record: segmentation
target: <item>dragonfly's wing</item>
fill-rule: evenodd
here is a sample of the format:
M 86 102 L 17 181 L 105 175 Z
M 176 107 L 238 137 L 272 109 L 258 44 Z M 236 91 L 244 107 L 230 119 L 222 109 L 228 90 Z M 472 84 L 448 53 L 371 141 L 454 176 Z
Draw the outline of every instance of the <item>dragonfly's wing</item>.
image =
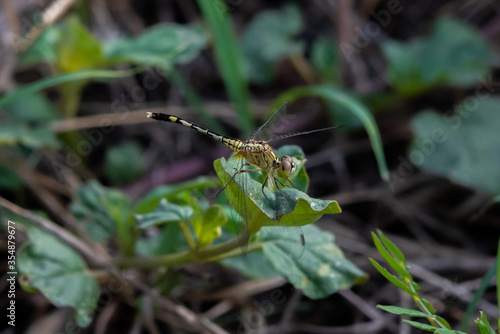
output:
M 246 254 L 248 246 L 250 234 L 249 233 L 249 209 L 248 198 L 245 194 L 246 174 L 240 172 L 244 167 L 245 160 L 237 156 L 237 154 L 233 154 L 227 163 L 228 171 L 232 178 L 227 185 L 225 185 L 226 196 L 231 207 L 231 219 L 233 222 L 242 254 Z
M 268 138 L 266 140 L 268 143 L 271 142 L 291 137 L 309 134 L 317 132 L 319 132 L 331 130 L 342 127 L 342 125 L 337 125 L 339 126 L 335 126 L 318 129 L 307 131 L 291 133 L 276 133 L 270 134 Z
M 255 131 L 249 139 L 250 140 L 265 140 L 272 135 L 272 125 L 276 123 L 277 120 L 282 119 L 283 119 L 286 114 L 287 107 L 288 105 L 288 101 L 287 101 L 261 126 Z

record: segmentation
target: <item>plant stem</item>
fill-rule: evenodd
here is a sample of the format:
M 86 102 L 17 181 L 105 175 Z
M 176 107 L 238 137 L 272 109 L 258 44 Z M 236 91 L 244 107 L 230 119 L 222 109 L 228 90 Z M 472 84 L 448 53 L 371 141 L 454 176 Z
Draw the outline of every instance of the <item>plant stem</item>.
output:
M 221 259 L 223 258 L 223 254 L 236 250 L 240 245 L 237 237 L 230 240 L 219 244 L 209 246 L 201 249 L 196 252 L 185 251 L 177 253 L 160 256 L 152 258 L 123 258 L 116 261 L 115 264 L 120 267 L 144 269 L 159 267 L 163 266 L 168 267 L 189 263 L 206 262 L 214 258 Z M 231 256 L 235 256 L 232 253 Z

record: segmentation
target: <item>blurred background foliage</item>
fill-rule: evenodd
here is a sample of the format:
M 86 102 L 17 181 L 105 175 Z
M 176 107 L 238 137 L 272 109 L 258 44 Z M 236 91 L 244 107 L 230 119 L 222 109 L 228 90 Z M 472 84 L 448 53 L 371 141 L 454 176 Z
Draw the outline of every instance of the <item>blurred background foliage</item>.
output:
M 19 231 L 18 267 L 31 281 L 23 287 L 41 291 L 55 306 L 72 306 L 78 326 L 97 326 L 94 313 L 103 279 L 92 270 L 111 264 L 141 266 L 140 257 L 166 260 L 146 283 L 196 313 L 214 311 L 213 321 L 230 332 L 238 329 L 240 313 L 245 315 L 282 276 L 291 283 L 285 295 L 295 303 L 277 306 L 264 325 L 276 331 L 277 318 L 289 331 L 295 322 L 319 327 L 354 326 L 364 305 L 344 293 L 344 302 L 334 293 L 365 281 L 369 273 L 370 231 L 380 227 L 415 245 L 428 244 L 428 252 L 412 254 L 421 266 L 438 254 L 443 258 L 428 267 L 452 282 L 479 278 L 490 266 L 499 233 L 500 166 L 499 65 L 500 7 L 493 1 L 406 2 L 382 1 L 142 1 L 80 1 L 5 1 L 0 16 L 1 38 L 0 91 L 0 186 L 2 227 L 8 217 L 23 224 Z M 297 261 L 271 246 L 280 229 L 256 236 L 263 248 L 239 257 L 213 258 L 223 266 L 192 265 L 196 257 L 167 257 L 193 249 L 191 235 L 201 248 L 224 242 L 235 235 L 224 195 L 214 198 L 220 184 L 214 175 L 213 161 L 229 153 L 214 143 L 177 125 L 147 123 L 146 111 L 158 111 L 178 115 L 221 133 L 245 139 L 284 102 L 289 101 L 290 115 L 276 132 L 296 132 L 341 124 L 342 129 L 284 140 L 302 146 L 308 161 L 297 182 L 309 195 L 338 201 L 344 213 L 325 219 L 324 230 L 312 225 L 303 228 L 306 239 L 306 257 Z M 211 297 L 209 293 L 248 279 L 269 283 L 268 288 L 233 299 Z M 377 294 L 383 283 L 372 279 L 355 290 L 372 305 L 391 296 Z M 481 263 L 473 269 L 465 265 L 450 268 L 447 251 Z M 96 250 L 95 264 L 76 245 L 75 236 Z M 55 237 L 39 229 L 52 220 L 66 229 Z M 396 327 L 377 322 L 370 332 L 397 333 Z M 214 300 L 232 302 L 222 315 L 211 309 Z M 162 324 L 200 330 L 196 325 L 162 319 Z M 45 317 L 40 312 L 23 325 L 25 330 Z M 453 319 L 465 329 L 470 319 Z M 40 14 L 55 11 L 54 22 Z M 147 319 L 150 310 L 141 309 L 140 319 Z M 355 312 L 337 305 L 356 304 Z M 200 325 L 204 330 L 218 332 L 208 325 Z M 328 314 L 344 314 L 331 321 Z M 443 312 L 454 313 L 452 304 Z M 152 296 L 142 290 L 141 299 Z M 201 291 L 205 299 L 192 297 Z

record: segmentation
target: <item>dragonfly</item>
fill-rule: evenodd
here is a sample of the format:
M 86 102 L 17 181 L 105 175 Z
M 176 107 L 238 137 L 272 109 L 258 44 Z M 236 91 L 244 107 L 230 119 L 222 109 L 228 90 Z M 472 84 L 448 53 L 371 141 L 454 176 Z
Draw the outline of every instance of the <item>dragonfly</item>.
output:
M 244 141 L 237 138 L 223 135 L 214 132 L 208 129 L 174 115 L 162 113 L 147 112 L 147 117 L 154 120 L 162 121 L 179 124 L 197 131 L 222 143 L 234 152 L 229 161 L 247 161 L 234 165 L 240 167 L 234 167 L 235 171 L 231 178 L 224 188 L 238 175 L 249 172 L 265 172 L 265 177 L 261 189 L 262 193 L 267 200 L 269 199 L 264 190 L 267 184 L 269 188 L 279 190 L 279 186 L 283 187 L 287 186 L 280 181 L 279 178 L 283 179 L 292 186 L 294 186 L 290 178 L 295 172 L 297 168 L 296 164 L 291 156 L 287 155 L 278 156 L 269 143 L 273 141 L 284 139 L 289 137 L 303 135 L 321 131 L 329 130 L 339 127 L 337 126 L 293 133 L 275 134 L 270 132 L 270 125 L 274 123 L 278 118 L 282 117 L 287 108 L 288 102 L 286 102 L 260 127 L 254 132 L 248 140 Z M 246 254 L 246 247 L 249 241 L 249 235 L 248 218 L 242 217 L 245 223 L 244 233 L 240 233 L 242 250 Z M 300 227 L 296 226 L 298 231 L 295 233 L 300 235 L 300 242 L 303 249 L 305 246 L 305 240 Z M 241 197 L 235 201 L 242 201 Z M 264 137 L 268 137 L 265 139 L 259 139 Z M 298 255 L 302 252 L 298 250 Z

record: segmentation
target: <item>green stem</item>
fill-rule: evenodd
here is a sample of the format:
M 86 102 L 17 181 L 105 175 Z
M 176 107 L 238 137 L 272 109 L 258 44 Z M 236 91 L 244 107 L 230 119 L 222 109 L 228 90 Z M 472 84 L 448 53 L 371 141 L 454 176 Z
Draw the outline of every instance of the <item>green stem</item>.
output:
M 221 256 L 240 247 L 237 237 L 225 242 L 203 248 L 196 252 L 187 251 L 150 258 L 125 258 L 117 260 L 115 264 L 120 267 L 147 269 L 159 267 L 170 267 L 189 263 L 206 262 L 214 258 L 222 258 Z
M 197 246 L 195 241 L 192 236 L 190 231 L 185 221 L 180 221 L 179 224 L 180 227 L 188 244 L 188 246 L 191 252 L 193 252 L 196 250 Z

